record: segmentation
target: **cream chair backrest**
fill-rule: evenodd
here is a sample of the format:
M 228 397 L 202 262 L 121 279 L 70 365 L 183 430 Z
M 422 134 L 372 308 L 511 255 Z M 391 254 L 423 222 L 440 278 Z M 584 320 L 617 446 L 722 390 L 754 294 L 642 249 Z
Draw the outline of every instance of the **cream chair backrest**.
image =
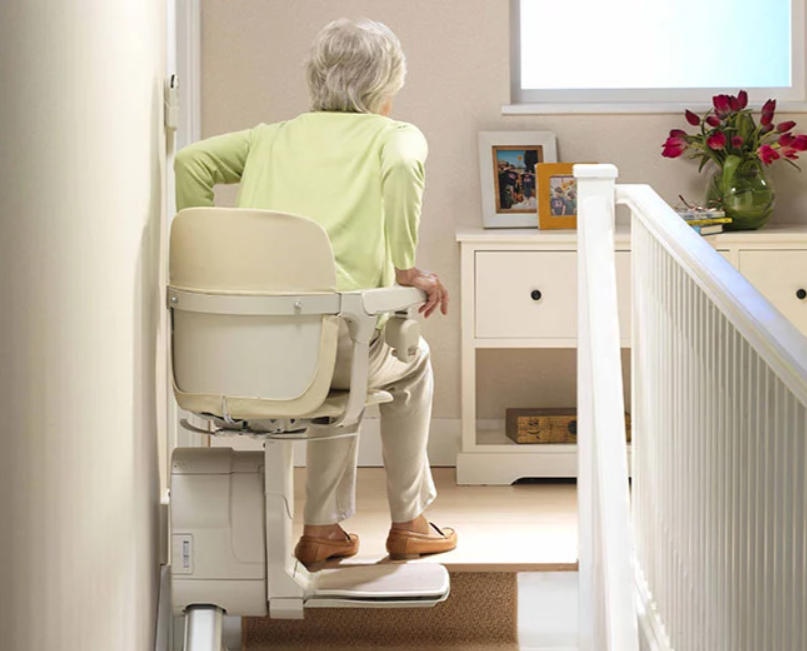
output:
M 305 313 L 276 316 L 236 313 L 197 312 L 187 306 L 195 295 L 253 297 L 336 293 L 336 271 L 330 240 L 322 227 L 308 218 L 281 213 L 250 209 L 194 208 L 181 211 L 172 223 L 169 256 L 169 290 L 187 297 L 187 301 L 178 300 L 173 306 L 172 353 L 175 395 L 180 406 L 187 411 L 244 418 L 294 417 L 309 413 L 321 405 L 329 392 L 335 362 L 338 332 L 338 316 Z

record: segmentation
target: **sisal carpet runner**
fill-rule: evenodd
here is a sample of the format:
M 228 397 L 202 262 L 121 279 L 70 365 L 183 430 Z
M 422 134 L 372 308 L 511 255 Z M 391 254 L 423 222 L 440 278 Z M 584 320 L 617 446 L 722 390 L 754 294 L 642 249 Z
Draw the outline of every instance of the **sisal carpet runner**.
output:
M 291 651 L 296 650 L 351 651 L 359 649 L 382 649 L 390 651 L 416 650 L 420 651 L 460 649 L 468 651 L 517 651 L 517 575 L 513 573 L 451 573 L 451 595 L 447 601 L 432 608 L 376 609 L 307 609 L 304 620 L 272 620 L 268 618 L 244 618 L 244 651 Z

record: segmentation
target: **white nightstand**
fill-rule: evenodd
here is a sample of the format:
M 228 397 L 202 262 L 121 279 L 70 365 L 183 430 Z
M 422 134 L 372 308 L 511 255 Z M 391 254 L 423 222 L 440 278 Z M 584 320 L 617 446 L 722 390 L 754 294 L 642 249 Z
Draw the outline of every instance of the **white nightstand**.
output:
M 456 232 L 461 248 L 462 339 L 461 344 L 462 440 L 457 462 L 457 478 L 459 484 L 508 484 L 523 477 L 575 477 L 577 472 L 576 445 L 516 444 L 505 436 L 503 426 L 492 430 L 478 427 L 476 385 L 477 350 L 482 349 L 576 348 L 577 288 L 576 257 L 576 231 L 541 231 L 534 229 L 491 230 L 463 229 Z M 707 237 L 708 241 L 750 280 L 772 303 L 807 335 L 807 225 L 769 227 L 757 232 L 728 233 Z M 619 313 L 623 347 L 630 347 L 630 235 L 627 226 L 617 225 L 616 238 Z M 533 406 L 541 408 L 541 397 L 538 393 Z

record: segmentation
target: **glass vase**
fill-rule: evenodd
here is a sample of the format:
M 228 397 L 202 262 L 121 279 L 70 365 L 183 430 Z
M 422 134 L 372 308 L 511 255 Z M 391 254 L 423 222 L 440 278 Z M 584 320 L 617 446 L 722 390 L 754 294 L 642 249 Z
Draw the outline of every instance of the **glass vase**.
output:
M 775 205 L 775 192 L 761 162 L 753 160 L 742 160 L 735 156 L 729 156 L 721 169 L 717 170 L 711 178 L 707 191 L 707 206 L 712 207 L 720 207 L 733 222 L 725 225 L 725 230 L 755 230 L 761 228 L 769 219 Z

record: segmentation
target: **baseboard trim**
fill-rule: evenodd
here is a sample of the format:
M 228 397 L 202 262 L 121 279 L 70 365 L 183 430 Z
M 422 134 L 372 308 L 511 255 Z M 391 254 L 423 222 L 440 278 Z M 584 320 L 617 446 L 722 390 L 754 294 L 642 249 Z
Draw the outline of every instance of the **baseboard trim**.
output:
M 650 651 L 673 651 L 671 643 L 665 631 L 664 625 L 643 573 L 637 566 L 636 575 L 637 599 L 637 611 L 642 650 Z
M 172 628 L 173 620 L 171 600 L 170 581 L 170 568 L 166 563 L 160 566 L 160 578 L 158 598 L 157 619 L 155 637 L 155 651 L 172 651 L 173 646 L 172 641 Z

